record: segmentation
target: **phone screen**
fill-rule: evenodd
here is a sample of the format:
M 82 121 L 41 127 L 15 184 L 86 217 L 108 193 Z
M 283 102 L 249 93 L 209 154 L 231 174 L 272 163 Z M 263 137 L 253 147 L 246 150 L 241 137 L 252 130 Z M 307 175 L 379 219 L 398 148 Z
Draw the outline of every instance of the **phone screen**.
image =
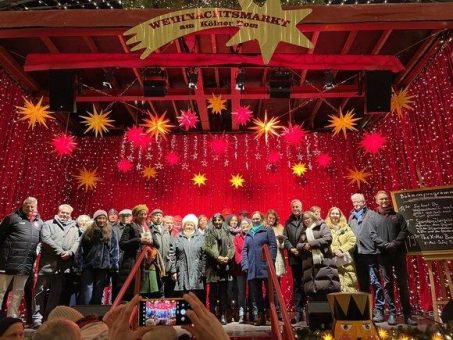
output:
M 190 324 L 191 322 L 186 313 L 190 306 L 184 299 L 167 299 L 144 299 L 140 301 L 139 320 L 139 325 L 142 326 L 165 325 L 171 326 L 175 325 Z

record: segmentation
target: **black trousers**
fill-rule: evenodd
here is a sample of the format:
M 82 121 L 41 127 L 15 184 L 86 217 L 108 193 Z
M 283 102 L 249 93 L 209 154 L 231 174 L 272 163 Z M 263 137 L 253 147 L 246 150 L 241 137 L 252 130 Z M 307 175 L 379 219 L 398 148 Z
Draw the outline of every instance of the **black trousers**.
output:
M 228 281 L 220 281 L 218 282 L 211 282 L 210 285 L 209 297 L 210 311 L 214 314 L 216 314 L 217 300 L 220 302 L 219 311 L 222 315 L 226 313 L 227 305 L 227 297 Z
M 293 294 L 295 310 L 298 313 L 302 313 L 305 305 L 306 303 L 306 298 L 303 287 L 303 283 L 302 279 L 303 275 L 302 264 L 297 264 L 299 265 L 291 265 L 292 274 L 293 278 Z

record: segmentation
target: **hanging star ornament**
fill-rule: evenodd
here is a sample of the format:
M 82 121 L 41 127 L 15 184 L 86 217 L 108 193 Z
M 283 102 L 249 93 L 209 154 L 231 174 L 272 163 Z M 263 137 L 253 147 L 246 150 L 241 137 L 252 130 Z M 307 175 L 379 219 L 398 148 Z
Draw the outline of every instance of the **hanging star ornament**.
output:
M 180 157 L 178 153 L 171 151 L 173 152 L 168 153 L 165 157 L 166 163 L 169 165 L 173 166 L 179 164 L 180 160 Z
M 324 168 L 328 167 L 330 164 L 332 160 L 332 158 L 329 154 L 325 153 L 321 153 L 317 158 L 317 162 L 319 166 L 319 167 Z
M 292 173 L 297 176 L 299 177 L 305 174 L 307 171 L 308 170 L 305 163 L 300 163 L 300 162 L 293 165 L 292 169 Z
M 268 156 L 267 159 L 269 163 L 275 165 L 280 161 L 281 157 L 281 156 L 280 152 L 276 150 L 271 150 L 273 151 L 270 151 Z
M 253 122 L 255 126 L 250 129 L 255 130 L 256 135 L 255 139 L 257 139 L 264 135 L 266 144 L 268 143 L 268 138 L 270 135 L 279 136 L 279 134 L 277 130 L 283 128 L 283 127 L 278 125 L 279 121 L 276 117 L 272 117 L 272 118 L 268 120 L 267 114 L 267 110 L 266 109 L 264 120 L 257 118 L 254 119 Z
M 181 110 L 181 115 L 177 117 L 180 127 L 187 131 L 192 128 L 196 128 L 197 124 L 199 121 L 198 116 L 190 109 L 186 110 Z
M 32 101 L 30 101 L 23 97 L 24 101 L 25 101 L 24 106 L 14 106 L 18 109 L 18 113 L 23 116 L 18 120 L 28 120 L 28 127 L 34 129 L 34 126 L 37 124 L 45 126 L 47 129 L 46 119 L 55 119 L 51 115 L 53 112 L 47 110 L 49 107 L 49 105 L 42 106 L 43 97 L 42 96 L 35 106 Z
M 198 173 L 193 175 L 195 176 L 192 178 L 193 184 L 198 186 L 199 187 L 206 185 L 207 178 L 206 178 L 205 174 Z
M 248 41 L 256 39 L 260 47 L 263 60 L 265 64 L 269 63 L 280 41 L 295 45 L 301 46 L 307 48 L 313 48 L 313 45 L 307 37 L 298 30 L 297 24 L 312 12 L 312 9 L 286 10 L 282 9 L 280 0 L 267 0 L 261 7 L 252 0 L 238 0 L 243 13 L 251 13 L 258 18 L 267 16 L 268 17 L 276 18 L 276 23 L 272 24 L 259 23 L 255 21 L 255 25 L 250 27 L 242 26 L 236 34 L 227 42 L 226 46 L 231 46 L 241 44 Z M 258 30 L 256 27 L 258 24 Z
M 369 173 L 364 171 L 365 170 L 358 170 L 355 166 L 354 169 L 348 169 L 349 173 L 346 177 L 348 179 L 350 179 L 349 185 L 356 183 L 359 189 L 362 182 L 368 184 L 367 180 L 366 182 L 367 176 L 368 178 L 370 174 Z
M 383 135 L 378 132 L 373 132 L 375 133 L 365 133 L 360 143 L 361 147 L 367 152 L 372 153 L 370 154 L 375 154 L 380 151 L 385 144 L 386 143 L 386 139 Z
M 84 132 L 85 134 L 92 130 L 95 134 L 95 138 L 99 134 L 102 138 L 104 132 L 108 132 L 110 130 L 107 128 L 115 127 L 111 124 L 115 121 L 109 119 L 110 110 L 105 112 L 101 109 L 99 113 L 93 104 L 93 112 L 91 113 L 87 111 L 88 116 L 79 116 L 84 119 L 83 123 L 88 127 Z
M 213 138 L 210 142 L 210 146 L 214 154 L 218 155 L 223 154 L 227 151 L 229 146 L 229 142 L 222 136 L 218 137 L 213 137 Z
M 398 117 L 402 117 L 403 112 L 403 108 L 404 109 L 412 110 L 414 108 L 411 106 L 414 102 L 413 98 L 416 96 L 409 96 L 408 92 L 408 88 L 407 88 L 397 91 L 393 90 L 392 88 L 391 107 L 391 111 L 392 113 L 396 113 Z
M 156 142 L 160 136 L 165 139 L 167 134 L 169 133 L 174 126 L 170 124 L 170 120 L 166 118 L 166 112 L 159 116 L 148 111 L 147 113 L 149 118 L 145 119 L 144 123 L 142 125 L 146 130 L 146 132 L 156 139 Z
M 353 109 L 348 111 L 344 116 L 340 107 L 339 115 L 329 115 L 330 119 L 329 122 L 332 123 L 326 127 L 333 129 L 333 136 L 337 135 L 341 130 L 343 133 L 345 138 L 347 138 L 347 130 L 354 131 L 358 131 L 355 127 L 356 123 L 360 118 L 354 118 L 355 114 L 353 113 Z
M 117 164 L 118 171 L 122 173 L 126 173 L 132 170 L 133 166 L 132 162 L 131 162 L 127 159 L 121 159 Z
M 243 186 L 245 182 L 244 178 L 239 174 L 235 174 L 237 175 L 232 175 L 232 177 L 230 179 L 231 186 L 235 188 L 236 189 L 240 188 L 238 187 L 243 187 Z
M 74 176 L 78 181 L 79 184 L 78 187 L 79 188 L 83 186 L 85 189 L 85 191 L 91 190 L 95 188 L 97 184 L 97 183 L 100 179 L 97 173 L 97 169 L 95 169 L 91 170 L 84 167 L 79 171 L 79 174 Z
M 234 122 L 240 125 L 245 125 L 251 120 L 253 113 L 254 112 L 250 110 L 250 106 L 246 105 L 248 106 L 239 106 L 235 111 L 230 114 L 232 114 L 232 118 Z
M 293 145 L 297 145 L 301 143 L 303 138 L 305 137 L 306 133 L 300 125 L 293 125 L 291 122 L 287 127 L 283 127 L 283 130 L 282 135 L 287 144 Z
M 76 148 L 77 144 L 74 139 L 74 137 L 68 134 L 63 133 L 54 137 L 51 142 L 53 147 L 53 151 L 60 157 L 67 156 L 71 155 L 75 148 Z
M 146 166 L 143 170 L 142 173 L 143 177 L 149 180 L 150 179 L 156 177 L 157 173 L 157 171 L 154 167 L 150 166 Z
M 226 108 L 225 104 L 227 100 L 226 99 L 222 99 L 221 95 L 217 96 L 213 94 L 212 93 L 212 97 L 207 99 L 209 103 L 209 104 L 207 107 L 207 108 L 212 110 L 212 113 L 217 114 L 221 114 L 222 112 L 222 110 L 226 110 Z

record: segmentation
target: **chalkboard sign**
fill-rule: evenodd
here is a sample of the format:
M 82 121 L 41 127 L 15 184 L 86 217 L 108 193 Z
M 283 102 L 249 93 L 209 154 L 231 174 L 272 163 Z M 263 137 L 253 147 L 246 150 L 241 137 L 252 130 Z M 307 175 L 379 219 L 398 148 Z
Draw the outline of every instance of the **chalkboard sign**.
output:
M 447 186 L 445 187 L 436 187 L 394 192 L 391 193 L 395 210 L 402 214 L 407 221 L 410 234 L 406 241 L 406 245 L 409 255 L 434 255 L 449 254 L 453 253 L 453 186 Z

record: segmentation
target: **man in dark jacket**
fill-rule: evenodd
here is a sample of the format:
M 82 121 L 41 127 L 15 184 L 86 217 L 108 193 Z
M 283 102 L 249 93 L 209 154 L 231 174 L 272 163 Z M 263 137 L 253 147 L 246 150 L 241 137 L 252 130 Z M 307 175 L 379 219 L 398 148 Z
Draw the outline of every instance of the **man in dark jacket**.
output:
M 283 234 L 284 241 L 284 245 L 288 252 L 289 263 L 291 267 L 293 279 L 293 294 L 296 313 L 294 318 L 292 321 L 293 323 L 302 321 L 303 317 L 303 309 L 306 301 L 306 297 L 304 293 L 302 279 L 303 275 L 302 266 L 302 262 L 300 254 L 296 247 L 303 229 L 302 212 L 302 202 L 297 199 L 293 199 L 290 204 L 292 213 L 285 223 Z
M 21 209 L 4 218 L 0 226 L 0 304 L 2 303 L 9 284 L 13 281 L 12 299 L 8 309 L 7 316 L 16 318 L 20 315 L 18 310 L 24 293 L 24 288 L 27 280 L 33 269 L 33 265 L 36 258 L 36 251 L 39 240 L 40 231 L 43 223 L 37 211 L 37 199 L 33 197 L 28 197 L 24 201 Z
M 359 285 L 360 291 L 370 293 L 370 283 L 372 287 L 373 285 L 375 302 L 374 304 L 375 310 L 375 314 L 373 318 L 374 322 L 384 322 L 384 307 L 385 303 L 383 290 L 381 284 L 378 261 L 378 256 L 379 250 L 371 238 L 371 232 L 375 227 L 379 220 L 379 216 L 373 211 L 367 208 L 363 194 L 356 193 L 351 196 L 351 200 L 354 208 L 351 212 L 348 223 L 355 235 L 357 240 L 357 246 L 354 252 L 354 257 Z
M 411 317 L 411 307 L 409 297 L 408 278 L 406 260 L 406 253 L 405 240 L 408 235 L 407 223 L 402 215 L 395 212 L 385 191 L 378 191 L 375 197 L 378 213 L 380 217 L 379 222 L 371 232 L 371 237 L 374 242 L 380 251 L 379 260 L 380 266 L 384 275 L 384 295 L 389 308 L 389 317 L 387 321 L 389 325 L 397 325 L 394 295 L 394 283 L 393 270 L 395 274 L 400 295 L 405 323 L 411 326 L 418 325 Z
M 159 251 L 160 255 L 161 255 L 165 265 L 165 269 L 166 275 L 163 279 L 164 284 L 161 288 L 161 294 L 163 297 L 165 288 L 164 286 L 167 281 L 171 279 L 168 271 L 170 266 L 169 261 L 169 255 L 171 240 L 171 236 L 169 231 L 164 227 L 163 222 L 163 211 L 160 209 L 154 209 L 151 213 L 151 224 L 150 228 L 153 235 L 157 240 L 155 246 Z
M 59 206 L 57 215 L 52 219 L 45 222 L 41 230 L 41 257 L 39 264 L 38 281 L 36 287 L 33 312 L 33 324 L 34 328 L 38 328 L 47 317 L 50 311 L 58 305 L 62 304 L 69 305 L 70 291 L 66 289 L 70 279 L 70 272 L 73 265 L 74 256 L 77 251 L 79 244 L 79 232 L 75 222 L 71 217 L 73 209 L 69 204 L 63 204 Z

